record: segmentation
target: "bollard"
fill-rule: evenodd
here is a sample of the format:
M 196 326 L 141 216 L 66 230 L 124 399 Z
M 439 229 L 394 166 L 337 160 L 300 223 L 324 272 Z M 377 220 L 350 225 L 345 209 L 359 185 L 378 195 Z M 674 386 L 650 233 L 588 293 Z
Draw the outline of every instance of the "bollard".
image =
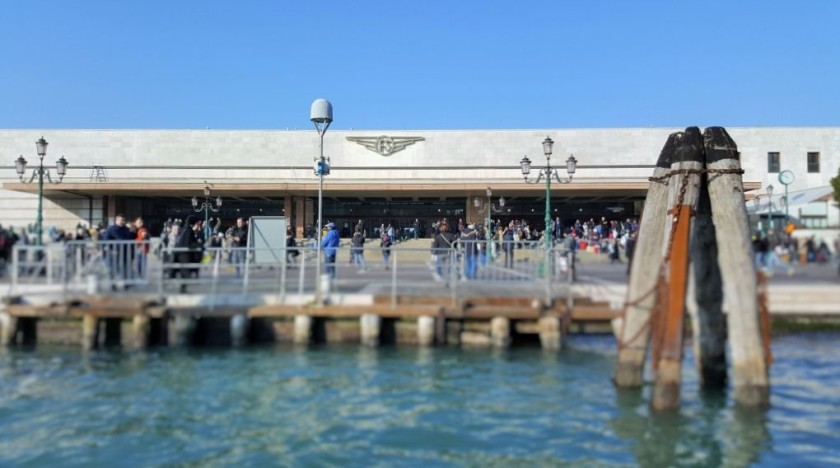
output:
M 320 277 L 320 285 L 319 283 L 321 297 L 323 302 L 326 303 L 328 302 L 328 298 L 331 290 L 332 278 L 330 274 L 322 274 Z
M 98 344 L 98 336 L 99 320 L 94 314 L 84 314 L 82 322 L 82 348 L 86 351 L 91 350 L 96 348 Z
M 172 335 L 170 341 L 170 345 L 181 347 L 189 345 L 192 343 L 196 325 L 196 319 L 187 315 L 179 314 L 174 316 L 174 325 L 170 330 Z
M 422 316 L 417 319 L 418 343 L 421 346 L 432 346 L 435 342 L 435 333 L 436 329 L 435 318 L 431 316 Z
M 491 321 L 491 340 L 493 345 L 497 347 L 507 347 L 511 345 L 510 326 L 510 319 L 503 317 L 494 317 Z
M 150 320 L 148 316 L 144 314 L 138 314 L 133 317 L 132 323 L 133 339 L 134 349 L 143 349 L 148 348 L 150 331 Z
M 296 315 L 294 318 L 294 323 L 293 342 L 296 344 L 305 345 L 310 343 L 312 338 L 313 322 L 313 318 L 308 315 Z
M 361 335 L 361 341 L 364 346 L 378 346 L 381 327 L 381 319 L 378 315 L 372 314 L 364 314 L 360 317 Z
M 18 319 L 5 311 L 0 314 L 0 345 L 5 346 L 9 346 L 15 344 L 15 338 L 17 333 Z
M 237 347 L 243 346 L 247 342 L 247 338 L 249 326 L 249 321 L 245 314 L 235 314 L 230 320 L 230 329 L 232 346 Z
M 548 350 L 559 350 L 562 346 L 562 339 L 560 323 L 560 319 L 557 317 L 543 317 L 539 319 L 538 325 L 540 341 L 543 349 Z

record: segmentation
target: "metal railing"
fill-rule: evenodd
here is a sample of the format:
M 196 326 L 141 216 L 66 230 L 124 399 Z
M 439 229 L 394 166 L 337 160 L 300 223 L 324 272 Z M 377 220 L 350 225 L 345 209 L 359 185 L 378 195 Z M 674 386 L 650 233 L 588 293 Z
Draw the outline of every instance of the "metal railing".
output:
M 161 296 L 177 294 L 228 295 L 273 294 L 281 304 L 290 295 L 304 296 L 315 293 L 315 287 L 321 287 L 322 293 L 390 295 L 394 302 L 398 295 L 450 295 L 454 301 L 462 294 L 485 291 L 495 293 L 507 291 L 544 297 L 550 303 L 557 289 L 574 280 L 573 253 L 559 247 L 546 251 L 542 243 L 532 242 L 494 243 L 488 256 L 485 241 L 459 242 L 452 248 L 436 250 L 398 245 L 381 249 L 375 242 L 360 250 L 347 245 L 338 246 L 332 258 L 324 256 L 324 276 L 316 278 L 316 249 L 312 245 L 271 249 L 221 247 L 202 249 L 168 248 L 155 241 L 75 241 L 44 246 L 14 246 L 10 295 L 49 286 L 68 294 L 151 294 Z

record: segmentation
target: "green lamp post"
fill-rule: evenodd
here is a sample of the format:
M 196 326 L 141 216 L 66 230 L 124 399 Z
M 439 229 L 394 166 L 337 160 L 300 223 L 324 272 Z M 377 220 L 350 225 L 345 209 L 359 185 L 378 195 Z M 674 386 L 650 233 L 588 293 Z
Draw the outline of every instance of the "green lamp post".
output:
M 531 168 L 531 162 L 527 155 L 520 161 L 521 169 L 525 182 L 531 184 L 538 184 L 543 177 L 545 178 L 546 195 L 545 200 L 545 245 L 547 252 L 551 250 L 551 236 L 547 235 L 551 218 L 550 206 L 551 190 L 551 182 L 552 176 L 559 184 L 566 184 L 571 182 L 576 169 L 577 161 L 572 154 L 566 161 L 566 171 L 568 174 L 568 178 L 560 179 L 559 170 L 551 167 L 551 159 L 554 141 L 547 137 L 542 143 L 544 154 L 546 158 L 546 167 L 540 169 L 538 177 L 533 181 L 528 178 Z
M 42 136 L 36 143 L 36 148 L 39 159 L 39 166 L 33 169 L 32 175 L 28 181 L 24 180 L 24 175 L 26 171 L 27 162 L 22 155 L 15 161 L 15 168 L 21 182 L 26 183 L 33 183 L 36 177 L 38 178 L 38 202 L 36 226 L 36 245 L 42 245 L 43 223 L 43 190 L 45 177 L 50 184 L 57 184 L 61 183 L 66 173 L 68 162 L 63 156 L 56 162 L 56 172 L 59 178 L 55 182 L 51 177 L 49 169 L 44 167 L 44 160 L 47 150 L 48 143 Z

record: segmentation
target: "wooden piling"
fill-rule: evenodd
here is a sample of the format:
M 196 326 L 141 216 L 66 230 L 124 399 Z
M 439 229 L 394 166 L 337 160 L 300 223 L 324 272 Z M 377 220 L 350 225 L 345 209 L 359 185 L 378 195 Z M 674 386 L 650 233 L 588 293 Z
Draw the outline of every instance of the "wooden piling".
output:
M 375 347 L 379 345 L 379 341 L 381 328 L 381 317 L 375 314 L 364 314 L 360 317 L 361 337 L 362 345 Z
M 6 312 L 0 312 L 0 345 L 5 346 L 3 347 L 14 345 L 18 327 L 18 321 L 16 317 Z
M 701 387 L 705 389 L 720 389 L 725 387 L 727 370 L 726 359 L 726 319 L 722 311 L 723 294 L 720 269 L 718 263 L 717 237 L 711 214 L 711 204 L 707 184 L 708 177 L 704 173 L 701 177 L 701 184 L 698 205 L 692 228 L 690 253 L 691 261 L 689 279 L 689 310 L 692 320 L 693 343 L 695 355 L 695 362 Z
M 539 338 L 543 349 L 548 350 L 557 350 L 561 349 L 562 345 L 561 325 L 559 317 L 546 316 L 539 319 L 538 326 Z
M 418 344 L 421 346 L 431 346 L 435 343 L 436 328 L 435 324 L 436 320 L 435 317 L 429 316 L 422 316 L 417 319 Z
M 726 313 L 731 353 L 732 373 L 736 403 L 753 406 L 765 406 L 769 404 L 769 377 L 761 338 L 757 290 L 757 281 L 753 260 L 751 256 L 750 234 L 744 198 L 741 174 L 735 172 L 741 169 L 739 155 L 736 145 L 723 127 L 709 127 L 704 132 L 706 165 L 709 170 L 734 171 L 730 173 L 710 173 L 708 184 L 712 215 L 718 232 L 717 239 L 718 258 L 723 284 L 724 308 Z
M 506 317 L 494 317 L 491 321 L 491 333 L 490 335 L 493 346 L 498 347 L 509 347 L 511 343 L 511 327 L 510 320 Z
M 133 345 L 135 349 L 144 349 L 148 347 L 150 340 L 150 335 L 151 325 L 149 316 L 145 314 L 137 314 L 133 316 L 132 325 Z
M 313 334 L 313 320 L 312 316 L 299 314 L 300 315 L 295 315 L 294 319 L 293 342 L 299 345 L 307 345 L 311 342 Z
M 662 241 L 665 231 L 666 217 L 662 214 L 667 211 L 668 191 L 667 181 L 651 183 L 647 194 L 632 262 L 625 313 L 618 342 L 619 346 L 615 377 L 615 384 L 620 387 L 641 387 L 643 383 L 643 371 L 650 334 L 650 317 L 656 294 L 654 290 L 656 286 L 662 261 Z M 679 132 L 670 135 L 662 149 L 653 174 L 653 178 L 661 178 L 669 173 L 676 143 L 683 133 Z
M 99 321 L 96 315 L 88 313 L 83 316 L 82 321 L 82 349 L 88 351 L 97 348 L 99 340 Z
M 651 404 L 656 411 L 679 407 L 683 337 L 688 268 L 691 218 L 699 197 L 700 181 L 700 173 L 683 173 L 679 171 L 701 171 L 704 165 L 703 150 L 703 140 L 698 127 L 689 127 L 677 141 L 671 168 L 668 199 L 668 221 L 665 236 L 664 253 L 668 260 L 668 281 L 667 304 L 660 329 L 664 335 L 654 338 L 659 341 L 661 352 L 654 364 L 656 373 Z

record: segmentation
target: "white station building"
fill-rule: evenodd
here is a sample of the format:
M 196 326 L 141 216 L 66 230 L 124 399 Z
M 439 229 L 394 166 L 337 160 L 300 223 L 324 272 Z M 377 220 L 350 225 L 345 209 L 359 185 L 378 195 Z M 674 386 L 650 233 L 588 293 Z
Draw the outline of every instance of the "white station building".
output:
M 480 222 L 487 217 L 486 189 L 490 187 L 495 205 L 502 196 L 506 202 L 501 212 L 492 212 L 493 219 L 526 219 L 542 228 L 546 193 L 545 183 L 525 184 L 519 162 L 526 154 L 532 162 L 532 178 L 546 164 L 542 143 L 548 135 L 554 142 L 551 164 L 566 178 L 565 161 L 573 154 L 578 166 L 571 183 L 551 182 L 551 216 L 567 222 L 605 216 L 614 220 L 639 216 L 657 157 L 669 134 L 683 128 L 596 129 L 347 131 L 331 129 L 324 135 L 324 154 L 330 158 L 332 172 L 323 180 L 323 216 L 346 231 L 360 219 L 370 226 L 388 223 L 404 228 L 418 218 L 424 226 L 436 218 Z M 285 215 L 301 236 L 316 223 L 319 180 L 312 168 L 320 154 L 318 134 L 313 130 L 44 130 L 0 130 L 0 150 L 6 162 L 0 171 L 0 224 L 18 228 L 35 223 L 38 200 L 38 178 L 28 183 L 39 162 L 35 141 L 42 137 L 50 143 L 43 163 L 57 182 L 56 161 L 62 156 L 70 163 L 61 183 L 44 182 L 44 231 L 53 226 L 66 229 L 112 221 L 116 213 L 143 217 L 156 235 L 165 220 L 193 215 L 192 196 L 203 201 L 205 184 L 211 188 L 210 200 L 223 199 L 220 214 L 226 225 L 239 216 Z M 727 128 L 739 147 L 748 199 L 758 196 L 759 201 L 746 204 L 753 215 L 783 221 L 786 208 L 792 222 L 807 228 L 839 227 L 838 208 L 828 183 L 840 167 L 840 128 L 756 128 Z M 20 155 L 29 162 L 21 182 L 14 164 Z M 789 170 L 794 176 L 786 191 L 778 175 Z

